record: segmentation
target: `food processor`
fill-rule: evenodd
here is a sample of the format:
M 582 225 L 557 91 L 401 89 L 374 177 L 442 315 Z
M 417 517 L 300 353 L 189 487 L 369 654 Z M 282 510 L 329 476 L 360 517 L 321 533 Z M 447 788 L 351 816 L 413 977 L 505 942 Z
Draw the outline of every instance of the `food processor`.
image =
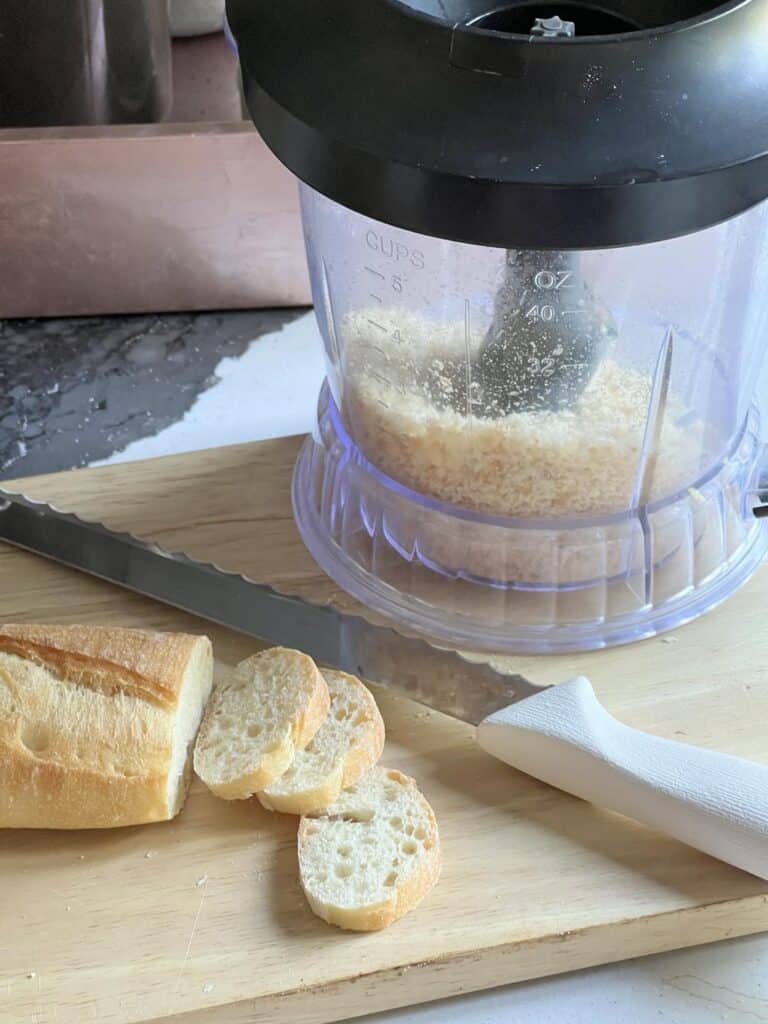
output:
M 292 488 L 300 535 L 321 567 L 355 598 L 404 627 L 459 648 L 532 653 L 588 649 L 634 640 L 676 627 L 721 601 L 753 573 L 768 547 L 761 497 L 765 465 L 756 399 L 768 321 L 768 0 L 604 0 L 600 3 L 472 0 L 229 0 L 228 15 L 238 45 L 249 110 L 266 143 L 299 179 L 311 283 L 328 366 L 315 430 L 300 452 Z

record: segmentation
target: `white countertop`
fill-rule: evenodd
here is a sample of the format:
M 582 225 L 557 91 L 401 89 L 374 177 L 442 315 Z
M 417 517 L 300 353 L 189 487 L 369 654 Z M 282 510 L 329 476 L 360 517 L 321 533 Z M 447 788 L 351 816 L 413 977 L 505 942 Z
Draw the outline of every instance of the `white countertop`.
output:
M 382 1024 L 595 1024 L 721 1024 L 751 1024 L 768 1020 L 768 936 L 758 936 L 638 960 L 618 965 L 517 985 L 449 1001 L 367 1018 Z M 118 462 L 306 432 L 312 428 L 316 398 L 323 375 L 321 348 L 313 317 L 310 313 L 276 333 L 256 339 L 242 357 L 224 359 L 217 368 L 218 383 L 203 393 L 184 418 L 159 434 L 136 442 L 107 461 Z

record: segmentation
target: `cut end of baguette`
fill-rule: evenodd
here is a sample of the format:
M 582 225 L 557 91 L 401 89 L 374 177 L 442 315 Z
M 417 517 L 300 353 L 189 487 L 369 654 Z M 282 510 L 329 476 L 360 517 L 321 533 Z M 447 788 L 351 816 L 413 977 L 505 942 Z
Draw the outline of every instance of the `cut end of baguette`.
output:
M 171 751 L 166 790 L 167 818 L 173 818 L 179 813 L 184 804 L 192 776 L 193 747 L 205 708 L 211 693 L 213 676 L 213 664 L 212 647 L 208 638 L 201 637 L 193 648 L 181 682 L 176 715 L 173 719 L 171 739 Z
M 343 788 L 356 782 L 380 759 L 384 744 L 384 724 L 373 696 L 357 678 L 339 671 L 323 670 L 330 697 L 330 709 L 327 718 L 307 747 L 297 752 L 291 765 L 272 785 L 257 796 L 266 809 L 289 814 L 304 815 L 323 809 L 335 800 Z
M 344 790 L 336 801 L 321 814 L 302 817 L 298 839 L 301 883 L 312 911 L 327 922 L 347 930 L 372 931 L 384 928 L 414 908 L 431 891 L 439 876 L 441 861 L 439 837 L 434 812 L 412 779 L 395 770 L 375 767 L 356 784 Z
M 64 829 L 114 828 L 172 819 L 183 806 L 191 773 L 191 746 L 211 689 L 213 658 L 208 637 L 86 626 L 20 626 L 0 626 L 5 641 L 0 639 L 0 827 Z
M 328 713 L 329 695 L 324 679 L 312 660 L 301 652 L 275 647 L 240 662 L 231 675 L 216 688 L 207 707 L 194 752 L 194 771 L 214 794 L 224 799 L 246 799 L 271 785 L 290 765 L 298 749 L 303 749 L 314 737 Z

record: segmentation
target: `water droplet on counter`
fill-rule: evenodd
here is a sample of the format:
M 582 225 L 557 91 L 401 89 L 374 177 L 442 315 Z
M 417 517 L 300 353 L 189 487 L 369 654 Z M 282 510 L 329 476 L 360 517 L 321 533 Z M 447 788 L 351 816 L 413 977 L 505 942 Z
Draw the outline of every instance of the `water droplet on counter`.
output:
M 165 361 L 166 349 L 165 342 L 150 335 L 145 337 L 133 344 L 127 354 L 128 361 L 135 364 L 147 366 Z

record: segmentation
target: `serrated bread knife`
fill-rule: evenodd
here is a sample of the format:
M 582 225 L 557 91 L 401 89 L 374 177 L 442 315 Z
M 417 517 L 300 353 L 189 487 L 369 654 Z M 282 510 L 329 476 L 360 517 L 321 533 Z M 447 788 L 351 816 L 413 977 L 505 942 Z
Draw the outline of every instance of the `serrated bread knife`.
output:
M 489 666 L 327 606 L 308 603 L 209 564 L 202 564 L 127 534 L 120 534 L 39 502 L 0 490 L 0 539 L 261 640 L 303 650 L 322 665 L 332 666 L 387 686 L 420 703 L 476 726 L 478 742 L 487 752 L 510 765 L 564 791 L 657 828 L 698 849 L 768 880 L 768 766 L 638 732 L 614 720 L 598 702 L 588 679 L 579 677 L 554 687 L 540 688 L 519 675 L 503 675 Z

